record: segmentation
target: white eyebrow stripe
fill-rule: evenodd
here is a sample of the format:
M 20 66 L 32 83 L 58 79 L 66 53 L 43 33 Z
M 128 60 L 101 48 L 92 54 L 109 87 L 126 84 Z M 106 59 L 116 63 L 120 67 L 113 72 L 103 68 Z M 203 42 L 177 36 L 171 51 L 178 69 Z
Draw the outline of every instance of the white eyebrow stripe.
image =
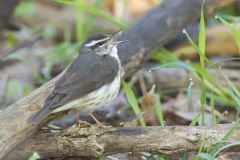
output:
M 98 40 L 95 40 L 91 42 L 84 45 L 84 46 L 88 47 L 93 46 L 98 43 L 101 42 L 105 41 L 109 39 L 109 37 L 106 37 L 106 38 Z

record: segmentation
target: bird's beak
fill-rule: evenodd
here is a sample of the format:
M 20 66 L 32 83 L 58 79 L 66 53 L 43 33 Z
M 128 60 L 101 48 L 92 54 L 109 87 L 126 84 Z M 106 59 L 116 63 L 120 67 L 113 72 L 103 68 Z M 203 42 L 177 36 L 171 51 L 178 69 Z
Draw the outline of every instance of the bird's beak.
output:
M 116 31 L 110 35 L 108 41 L 108 45 L 113 46 L 115 46 L 122 43 L 128 42 L 128 40 L 123 40 L 114 42 L 113 37 L 122 30 L 120 29 Z

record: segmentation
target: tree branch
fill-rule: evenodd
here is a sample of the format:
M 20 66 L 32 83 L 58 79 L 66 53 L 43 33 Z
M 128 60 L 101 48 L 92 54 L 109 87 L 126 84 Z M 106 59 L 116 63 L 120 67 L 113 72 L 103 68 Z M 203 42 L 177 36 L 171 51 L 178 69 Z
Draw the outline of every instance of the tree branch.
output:
M 131 152 L 150 152 L 154 153 L 156 152 L 169 155 L 170 154 L 176 154 L 188 152 L 197 152 L 204 136 L 204 150 L 208 150 L 216 146 L 221 140 L 227 132 L 234 124 L 224 124 L 226 125 L 208 126 L 177 126 L 155 127 L 119 128 L 108 128 L 96 129 L 95 126 L 73 126 L 62 134 L 53 136 L 51 133 L 41 133 L 28 139 L 23 143 L 13 152 L 6 158 L 10 160 L 19 159 L 27 159 L 31 155 L 33 151 L 36 151 L 45 158 L 56 159 L 66 159 L 72 157 L 84 159 L 86 158 L 91 159 L 97 159 L 101 157 L 118 153 Z M 231 142 L 235 142 L 240 140 L 240 130 L 239 128 L 227 139 Z M 227 151 L 236 151 L 237 147 L 235 146 L 234 148 L 231 148 Z
M 140 21 L 130 28 L 119 37 L 119 39 L 124 40 L 128 40 L 129 42 L 119 46 L 118 48 L 121 61 L 124 66 L 126 72 L 126 76 L 130 76 L 137 70 L 141 67 L 151 54 L 154 51 L 158 48 L 182 33 L 182 30 L 187 26 L 198 20 L 200 16 L 200 10 L 203 1 L 180 0 L 176 1 L 172 0 L 167 0 L 160 6 L 156 7 L 146 14 Z M 205 15 L 208 16 L 212 14 L 215 10 L 233 2 L 232 0 L 225 0 L 221 1 L 215 0 L 206 0 L 204 10 Z
M 183 28 L 195 21 L 199 18 L 202 1 L 196 0 L 165 0 L 163 4 L 156 7 L 148 13 L 137 23 L 131 27 L 118 38 L 121 39 L 129 40 L 128 44 L 120 45 L 119 50 L 120 58 L 123 64 L 127 76 L 136 71 L 146 60 L 153 51 L 175 37 L 182 32 Z M 27 119 L 39 110 L 43 104 L 47 96 L 52 90 L 56 81 L 59 77 L 59 76 L 47 83 L 16 103 L 8 107 L 0 113 L 0 151 L 0 159 L 1 159 L 20 143 L 38 130 L 45 122 L 39 125 L 34 126 L 27 123 Z M 222 0 L 220 4 L 218 0 L 207 0 L 205 6 L 206 12 L 212 13 L 216 9 L 232 2 L 234 0 Z

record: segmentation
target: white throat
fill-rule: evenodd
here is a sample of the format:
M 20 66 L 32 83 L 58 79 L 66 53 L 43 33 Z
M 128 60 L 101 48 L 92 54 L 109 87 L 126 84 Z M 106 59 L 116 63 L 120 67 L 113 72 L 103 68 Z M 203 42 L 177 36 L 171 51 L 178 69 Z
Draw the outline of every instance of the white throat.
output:
M 114 46 L 111 50 L 109 54 L 111 56 L 115 58 L 119 61 L 120 61 L 118 55 L 118 50 L 116 46 Z
M 116 46 L 112 46 L 114 47 L 109 50 L 107 50 L 99 52 L 99 51 L 95 53 L 102 56 L 107 55 L 111 55 L 109 56 L 116 58 L 114 59 L 118 59 L 117 60 L 120 64 L 120 60 L 118 56 L 118 50 Z

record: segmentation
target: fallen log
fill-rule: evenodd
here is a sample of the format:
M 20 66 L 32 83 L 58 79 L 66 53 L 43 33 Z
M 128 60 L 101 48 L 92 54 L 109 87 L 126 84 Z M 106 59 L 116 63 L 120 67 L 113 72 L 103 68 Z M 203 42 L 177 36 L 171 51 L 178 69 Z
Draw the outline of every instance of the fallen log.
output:
M 34 151 L 38 152 L 43 157 L 49 159 L 67 159 L 73 157 L 77 159 L 98 159 L 105 156 L 118 153 L 131 152 L 144 152 L 159 153 L 167 155 L 171 155 L 190 152 L 197 152 L 204 138 L 204 151 L 209 150 L 215 147 L 232 127 L 234 124 L 223 124 L 225 125 L 207 126 L 186 126 L 146 127 L 124 128 L 104 128 L 98 129 L 94 126 L 73 126 L 59 135 L 53 135 L 53 133 L 40 133 L 28 139 L 22 144 L 5 159 L 10 160 L 20 160 L 29 158 Z M 240 129 L 238 128 L 228 139 L 229 143 L 233 142 L 240 141 Z M 237 151 L 240 146 L 234 146 L 234 148 L 228 148 L 228 151 Z

